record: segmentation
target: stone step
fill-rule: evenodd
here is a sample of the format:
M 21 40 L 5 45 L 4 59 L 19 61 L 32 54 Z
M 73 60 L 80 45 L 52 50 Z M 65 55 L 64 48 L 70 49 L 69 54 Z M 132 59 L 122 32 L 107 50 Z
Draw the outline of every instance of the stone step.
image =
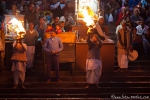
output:
M 115 32 L 116 31 L 116 27 L 115 23 L 113 23 L 109 25 L 109 32 L 114 31 Z
M 150 60 L 137 60 L 133 61 L 129 61 L 129 64 L 130 66 L 135 65 L 142 65 L 142 66 L 146 65 L 150 65 Z M 115 65 L 118 65 L 118 63 L 119 62 L 115 61 Z
M 110 94 L 114 93 L 113 94 L 117 93 L 121 94 L 132 93 L 150 93 L 150 87 L 128 87 L 130 88 L 124 87 L 106 87 L 94 88 L 90 88 L 86 89 L 85 87 L 81 88 L 82 87 L 78 88 L 58 88 L 60 89 L 53 87 L 55 88 L 49 88 L 45 87 L 47 88 L 30 88 L 24 89 L 24 90 L 20 88 L 15 90 L 14 89 L 6 88 L 1 88 L 0 94 L 2 95 L 3 94 L 18 94 L 18 92 L 20 96 L 21 94 L 24 95 L 28 96 L 28 94 L 33 94 L 33 93 L 37 94 L 37 96 L 40 94 L 75 94 L 73 95 L 82 94 L 90 94 L 94 93 L 92 94 L 103 93 L 112 93 Z
M 49 93 L 43 93 L 37 94 L 31 93 L 33 94 L 29 93 L 31 94 L 28 93 L 24 94 L 17 94 L 11 93 L 13 94 L 6 94 L 2 95 L 2 99 L 3 97 L 4 99 L 5 100 L 7 99 L 4 98 L 8 98 L 7 100 L 12 100 L 13 99 L 8 99 L 11 98 L 16 98 L 20 100 L 117 100 L 115 99 L 120 100 L 129 100 L 131 98 L 135 100 L 138 100 L 143 99 L 148 100 L 149 98 L 150 93 L 122 93 L 124 94 L 118 93 L 84 93 L 80 94 L 82 93 L 73 94 L 69 93 L 71 94 L 64 94 L 66 93 L 61 94 Z M 31 99 L 26 99 L 29 98 Z M 44 99 L 45 98 L 47 99 Z
M 140 75 L 145 76 L 150 76 L 150 71 L 146 70 L 147 71 L 143 70 L 130 70 L 127 72 L 102 72 L 102 76 L 111 76 L 109 77 L 114 76 L 142 76 Z M 74 71 L 72 76 L 69 71 L 59 71 L 60 76 L 64 76 L 62 77 L 68 76 L 72 77 L 77 76 L 85 76 L 86 75 L 86 71 Z M 45 76 L 43 71 L 39 71 L 35 72 L 36 71 L 32 72 L 26 72 L 26 77 L 38 77 Z M 12 74 L 13 76 L 13 72 L 11 71 L 7 71 L 3 72 L 1 75 L 0 73 L 0 78 L 5 77 L 11 77 L 9 76 L 13 77 Z M 55 74 L 54 70 L 53 72 L 52 70 L 51 75 L 54 76 Z
M 109 28 L 109 32 L 115 32 L 116 30 L 116 25 L 110 25 Z
M 134 63 L 139 64 L 141 63 L 143 65 L 145 64 L 143 63 L 148 64 L 150 65 L 149 61 L 150 63 L 150 56 L 148 55 L 143 55 L 145 56 L 140 56 L 136 59 L 138 60 L 133 61 L 129 61 L 129 63 Z M 36 66 L 43 66 L 44 64 L 44 62 L 42 61 L 35 61 L 37 62 L 33 65 Z M 66 66 L 65 64 L 61 64 L 60 67 L 61 70 L 65 70 L 69 67 L 68 65 Z M 114 52 L 116 52 L 115 55 L 115 61 L 117 61 L 117 51 Z M 61 69 L 61 65 L 63 68 Z M 115 63 L 116 65 L 116 62 Z M 139 63 L 137 63 L 137 62 L 138 62 Z M 67 66 L 68 66 L 68 67 L 67 68 Z M 71 67 L 71 66 L 70 65 L 70 67 Z
M 72 66 L 76 65 L 74 64 L 76 63 L 61 63 L 60 66 L 59 70 L 62 71 L 68 71 L 72 70 Z M 45 65 L 44 64 L 45 63 L 41 61 L 38 62 L 39 61 L 35 61 L 37 62 L 37 65 L 36 64 L 33 66 L 33 70 L 36 71 L 44 71 L 44 66 L 47 66 Z M 10 71 L 11 70 L 11 66 L 4 66 L 4 71 Z M 39 63 L 41 63 L 42 62 L 43 64 L 39 65 L 38 64 Z M 54 70 L 54 68 L 51 69 Z M 27 69 L 27 71 L 28 71 L 28 70 Z
M 149 64 L 150 60 L 149 59 L 150 57 L 149 56 L 144 58 L 144 56 L 142 57 L 138 57 L 137 60 L 133 61 L 129 61 L 129 68 L 133 69 L 131 68 L 135 69 L 134 68 L 137 70 L 138 69 L 149 68 L 150 67 Z M 69 74 L 74 73 L 70 71 L 72 71 L 72 66 L 70 65 L 71 66 L 67 65 L 69 66 L 65 65 L 67 66 L 60 66 L 60 71 L 68 71 Z M 42 66 L 34 66 L 33 69 L 35 71 L 44 71 L 44 65 Z M 4 69 L 4 71 L 11 71 L 11 66 L 5 66 Z M 115 70 L 118 65 L 117 56 L 115 56 L 115 64 L 114 69 L 115 67 Z M 27 69 L 27 74 L 29 72 Z
M 128 67 L 128 71 L 135 70 L 143 70 L 148 71 L 149 70 L 150 72 L 150 66 L 148 65 L 129 65 Z M 117 64 L 114 68 L 115 71 L 119 69 L 119 66 Z
M 145 56 L 140 56 L 136 59 L 138 60 L 133 61 L 129 61 L 129 64 L 134 65 L 132 64 L 141 65 L 149 65 L 150 63 L 150 56 L 148 55 L 143 55 Z M 67 66 L 69 65 L 65 66 L 65 64 L 60 64 L 60 70 L 64 71 L 63 70 L 65 71 L 69 69 L 67 68 L 71 69 L 71 66 Z M 34 66 L 38 67 L 36 66 L 43 66 L 44 68 L 44 61 L 36 61 L 34 65 Z M 115 65 L 117 65 L 117 55 L 115 55 Z M 4 68 L 7 70 L 11 70 L 11 66 L 10 68 L 6 67 L 8 68 Z M 63 68 L 62 69 L 62 67 L 63 67 Z M 36 71 L 36 68 L 35 69 Z
M 125 81 L 129 82 L 128 81 L 132 82 L 141 81 L 146 81 L 144 82 L 150 81 L 150 76 L 101 76 L 100 81 L 103 82 L 127 82 Z M 66 77 L 62 76 L 60 78 L 62 82 L 86 82 L 86 75 L 84 76 L 79 76 L 75 77 L 67 76 L 69 77 L 65 76 Z M 26 77 L 25 80 L 27 82 L 45 82 L 47 81 L 47 77 Z M 7 77 L 6 76 L 5 81 L 2 77 L 1 82 L 13 82 L 13 77 Z M 51 79 L 52 82 L 56 82 L 54 75 Z
M 139 55 L 137 59 L 136 58 L 137 62 L 139 60 L 149 60 L 150 62 L 150 56 L 148 55 Z M 117 60 L 117 53 L 115 56 L 115 60 Z
M 68 82 L 70 83 L 66 82 L 60 82 L 62 83 L 57 82 L 53 82 L 49 83 L 45 82 L 25 82 L 24 85 L 28 88 L 38 88 L 36 87 L 41 88 L 47 88 L 45 87 L 51 88 L 55 88 L 53 87 L 58 88 L 77 88 L 81 87 L 82 88 L 86 86 L 87 84 L 87 82 Z M 150 87 L 150 82 L 144 82 L 141 81 L 137 82 L 101 82 L 99 83 L 99 87 L 128 87 L 126 88 L 131 87 Z M 0 84 L 0 88 L 12 88 L 13 84 L 13 82 L 1 82 Z
M 149 60 L 150 62 L 150 57 L 148 53 L 146 56 L 146 53 L 145 55 L 143 51 L 143 54 L 139 55 L 138 56 L 136 60 L 135 61 L 145 60 Z M 114 55 L 115 59 L 116 60 L 117 60 L 118 54 L 117 50 L 115 50 L 115 57 Z M 132 62 L 133 62 L 133 61 L 132 60 Z
M 24 97 L 26 98 L 20 98 L 18 95 L 18 99 L 15 93 L 14 96 L 15 94 L 14 98 L 12 97 L 6 99 L 6 97 L 0 99 L 3 100 L 16 100 L 16 98 L 19 100 L 102 100 L 105 98 L 81 98 L 77 97 L 79 98 L 73 98 L 75 97 L 71 98 L 70 97 L 64 98 L 58 98 L 46 97 L 48 98 L 45 97 L 41 98 L 43 97 L 37 98 L 36 97 L 34 98 L 35 97 L 30 98 Z M 33 94 L 31 95 L 35 95 L 37 94 Z M 43 95 L 42 93 L 41 95 Z M 6 96 L 8 96 L 7 94 Z M 13 94 L 12 93 L 12 95 L 13 95 Z M 106 99 L 107 99 L 107 98 L 106 97 Z

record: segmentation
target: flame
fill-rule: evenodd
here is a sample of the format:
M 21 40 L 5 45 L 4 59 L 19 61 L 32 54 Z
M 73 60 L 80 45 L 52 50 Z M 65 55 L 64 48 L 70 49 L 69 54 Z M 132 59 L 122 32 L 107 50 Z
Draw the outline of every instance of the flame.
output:
M 84 18 L 83 19 L 83 20 L 86 24 L 88 26 L 92 25 L 93 27 L 94 23 L 94 19 L 98 19 L 97 18 L 92 10 L 89 6 L 85 6 L 82 8 L 80 8 L 80 10 Z
M 14 18 L 8 22 L 8 26 L 9 30 L 12 30 L 18 34 L 16 35 L 23 37 L 24 33 L 25 35 L 25 30 L 23 26 L 22 21 L 20 21 L 15 18 Z M 22 34 L 21 35 L 21 33 L 22 33 Z

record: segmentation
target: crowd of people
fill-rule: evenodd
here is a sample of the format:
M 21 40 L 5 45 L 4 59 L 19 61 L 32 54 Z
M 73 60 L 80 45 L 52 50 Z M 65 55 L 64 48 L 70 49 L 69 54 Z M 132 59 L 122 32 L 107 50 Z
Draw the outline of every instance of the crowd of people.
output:
M 19 79 L 20 77 L 22 85 L 21 85 L 25 90 L 24 84 L 26 68 L 29 71 L 33 71 L 33 61 L 36 54 L 36 58 L 43 58 L 43 54 L 44 50 L 46 55 L 47 71 L 48 78 L 47 82 L 51 82 L 51 74 L 50 76 L 52 65 L 53 65 L 55 69 L 56 73 L 56 81 L 60 82 L 59 75 L 59 55 L 60 53 L 63 49 L 63 45 L 60 39 L 56 37 L 56 34 L 60 34 L 63 32 L 72 32 L 72 25 L 74 25 L 74 21 L 73 17 L 74 13 L 74 9 L 71 6 L 69 1 L 65 0 L 41 0 L 37 1 L 33 0 L 26 1 L 28 0 L 0 0 L 0 26 L 3 36 L 5 31 L 4 22 L 5 18 L 4 14 L 9 15 L 25 15 L 24 19 L 25 24 L 24 25 L 26 32 L 26 33 L 23 40 L 18 36 L 13 44 L 13 54 L 11 59 L 13 63 L 12 64 L 12 69 L 14 77 L 14 84 L 13 89 L 15 89 L 18 87 Z M 4 51 L 0 51 L 0 53 L 2 52 Z
M 45 26 L 47 26 L 47 24 L 51 24 L 55 30 L 57 25 L 57 27 L 58 33 L 71 31 L 71 27 L 74 23 L 73 14 L 74 16 L 74 8 L 72 7 L 71 6 L 70 2 L 66 0 L 0 0 L 0 25 L 2 30 L 4 27 L 2 25 L 4 21 L 4 14 L 13 15 L 25 15 L 25 28 L 28 29 L 28 25 L 29 23 L 33 23 L 34 25 L 35 26 L 39 24 L 39 19 L 42 18 L 43 18 Z M 64 25 L 62 27 L 60 23 L 64 23 Z
M 59 34 L 63 32 L 72 32 L 72 25 L 74 25 L 74 12 L 75 12 L 73 7 L 71 7 L 71 4 L 69 0 L 0 0 L 0 28 L 1 30 L 5 30 L 4 22 L 5 18 L 4 14 L 11 15 L 23 15 L 25 16 L 24 25 L 25 29 L 28 30 L 31 23 L 33 24 L 35 32 L 36 30 L 38 34 L 36 46 L 36 52 L 38 57 L 40 57 L 42 52 L 42 44 L 48 37 L 46 36 L 51 36 L 47 34 L 52 30 L 55 30 L 57 34 Z
M 103 5 L 105 19 L 107 24 L 110 24 L 111 23 L 113 18 L 113 21 L 116 25 L 116 34 L 118 41 L 117 45 L 118 47 L 118 64 L 120 68 L 118 71 L 127 71 L 128 67 L 128 56 L 130 51 L 131 53 L 134 49 L 135 50 L 137 51 L 139 55 L 148 55 L 150 52 L 150 0 L 103 0 L 101 1 L 104 6 Z M 109 16 L 111 15 L 114 17 L 111 17 Z M 111 18 L 111 22 L 110 19 Z

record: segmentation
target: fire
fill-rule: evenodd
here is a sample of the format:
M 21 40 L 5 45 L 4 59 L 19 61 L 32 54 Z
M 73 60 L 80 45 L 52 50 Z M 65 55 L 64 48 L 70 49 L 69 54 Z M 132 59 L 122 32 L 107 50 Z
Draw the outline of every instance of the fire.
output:
M 21 21 L 20 21 L 15 18 L 14 18 L 8 22 L 8 28 L 11 32 L 15 33 L 19 36 L 23 37 L 25 34 L 25 30 Z
M 84 18 L 83 19 L 83 20 L 86 24 L 88 26 L 92 25 L 93 27 L 94 23 L 94 20 L 99 18 L 97 18 L 97 17 L 89 6 L 84 6 L 86 7 L 80 8 L 80 10 Z

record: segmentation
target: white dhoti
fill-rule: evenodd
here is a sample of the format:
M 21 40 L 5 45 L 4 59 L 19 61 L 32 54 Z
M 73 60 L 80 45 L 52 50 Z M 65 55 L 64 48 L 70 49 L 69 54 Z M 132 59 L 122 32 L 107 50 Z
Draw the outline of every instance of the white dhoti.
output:
M 26 62 L 17 61 L 13 61 L 12 68 L 11 70 L 13 71 L 14 80 L 14 84 L 17 85 L 18 85 L 19 81 L 19 77 L 20 78 L 22 85 L 24 82 L 25 78 L 26 66 Z
M 25 67 L 29 68 L 32 68 L 33 66 L 34 56 L 35 50 L 35 46 L 27 46 L 27 52 L 26 50 L 27 60 L 27 66 Z
M 19 77 L 20 78 L 22 85 L 24 83 L 25 77 L 25 72 L 22 72 L 18 70 L 13 72 L 14 80 L 14 85 L 18 85 L 19 81 Z
M 86 73 L 87 71 L 86 75 L 87 83 L 92 84 L 98 84 L 99 82 L 100 76 L 101 78 L 102 68 L 102 64 L 101 60 L 95 59 L 87 59 L 86 62 Z
M 127 55 L 118 55 L 118 66 L 121 68 L 128 68 L 128 60 Z

